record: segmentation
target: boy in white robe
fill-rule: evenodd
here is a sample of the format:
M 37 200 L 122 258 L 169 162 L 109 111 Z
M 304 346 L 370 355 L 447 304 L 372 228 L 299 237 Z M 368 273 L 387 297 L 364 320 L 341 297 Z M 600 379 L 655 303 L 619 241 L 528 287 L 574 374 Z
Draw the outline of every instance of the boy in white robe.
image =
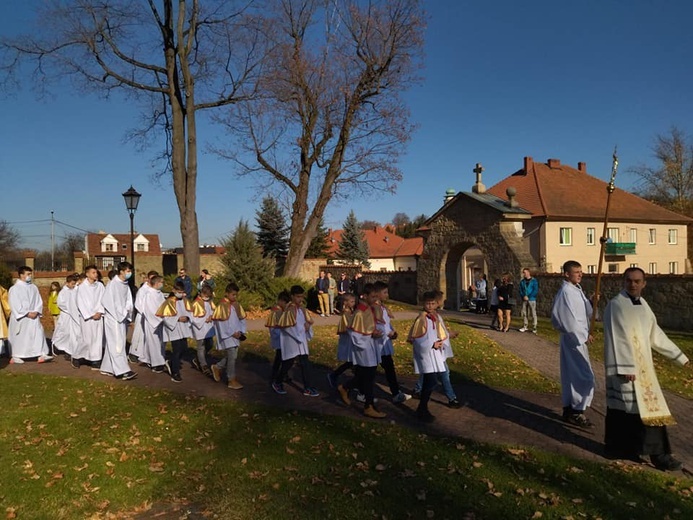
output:
M 273 361 L 270 380 L 270 384 L 273 383 L 280 370 L 282 362 L 281 347 L 279 321 L 286 307 L 290 301 L 291 297 L 288 291 L 284 290 L 277 297 L 277 302 L 271 309 L 265 324 L 265 326 L 268 330 L 270 338 L 270 346 L 275 352 L 275 356 Z
M 143 332 L 144 338 L 143 355 L 140 357 L 147 359 L 153 373 L 161 373 L 165 372 L 165 345 L 163 341 L 162 330 L 162 326 L 163 318 L 157 315 L 158 310 L 165 301 L 165 297 L 160 290 L 163 288 L 163 277 L 157 275 L 152 277 L 150 282 L 151 286 L 143 299 Z
M 308 343 L 312 337 L 312 327 L 313 321 L 308 311 L 303 306 L 305 291 L 301 286 L 295 285 L 290 288 L 291 301 L 287 306 L 280 319 L 280 340 L 282 360 L 281 367 L 272 385 L 273 390 L 280 395 L 287 394 L 282 384 L 294 362 L 298 359 L 304 385 L 303 396 L 318 397 L 320 392 L 310 384 L 309 348 Z
M 588 344 L 593 341 L 589 331 L 592 305 L 583 292 L 580 283 L 582 276 L 581 265 L 575 261 L 567 261 L 563 267 L 565 279 L 553 302 L 551 318 L 553 327 L 560 332 L 560 367 L 562 391 L 563 417 L 569 423 L 582 427 L 591 427 L 592 423 L 585 415 L 585 411 L 590 405 L 594 395 L 595 381 L 589 357 Z
M 187 298 L 183 281 L 178 280 L 174 283 L 173 292 L 159 308 L 157 315 L 163 318 L 162 330 L 164 343 L 171 342 L 171 358 L 164 363 L 172 381 L 178 383 L 183 381 L 180 373 L 182 356 L 188 346 L 188 338 L 192 337 L 191 323 L 192 315 L 192 306 Z
M 404 393 L 401 389 L 397 377 L 393 359 L 394 351 L 394 346 L 393 342 L 397 337 L 397 333 L 392 326 L 391 321 L 394 317 L 384 303 L 389 299 L 389 290 L 387 284 L 377 280 L 374 284 L 374 288 L 378 296 L 378 300 L 374 306 L 376 318 L 376 326 L 382 333 L 381 337 L 376 341 L 380 354 L 380 363 L 385 373 L 388 384 L 392 397 L 392 401 L 397 404 L 400 404 L 411 398 L 411 395 Z
M 77 287 L 77 304 L 80 316 L 81 336 L 80 340 L 75 348 L 71 361 L 73 368 L 79 368 L 83 359 L 94 370 L 99 370 L 103 354 L 104 339 L 103 322 L 103 316 L 104 310 L 101 302 L 106 288 L 98 279 L 98 271 L 95 265 L 90 265 L 85 268 L 86 279 Z
M 687 365 L 689 360 L 658 326 L 656 317 L 641 294 L 646 285 L 645 274 L 641 268 L 627 268 L 624 274 L 624 290 L 608 303 L 604 316 L 604 358 L 606 378 L 607 411 L 605 425 L 605 449 L 607 457 L 641 461 L 640 455 L 649 455 L 652 463 L 660 470 L 668 471 L 681 469 L 682 463 L 672 457 L 666 425 L 675 423 L 668 408 L 657 378 L 652 357 L 652 349 L 681 365 Z
M 375 401 L 373 394 L 375 375 L 380 359 L 379 347 L 377 343 L 384 333 L 377 328 L 374 306 L 378 299 L 378 293 L 372 283 L 364 284 L 361 301 L 357 306 L 348 332 L 351 342 L 351 360 L 355 367 L 355 377 L 343 385 L 338 385 L 337 389 L 343 402 L 348 405 L 350 404 L 349 391 L 357 387 L 364 395 L 364 415 L 373 418 L 385 418 L 386 414 L 377 410 L 374 405 Z
M 38 289 L 32 282 L 33 270 L 27 266 L 23 266 L 18 269 L 18 278 L 9 291 L 8 300 L 11 311 L 8 329 L 11 358 L 10 363 L 20 364 L 31 358 L 37 358 L 39 364 L 53 359 L 50 355 L 43 328 L 40 319 L 43 312 L 43 302 Z
M 52 338 L 52 345 L 55 350 L 56 348 L 64 354 L 66 360 L 70 361 L 76 345 L 80 337 L 80 319 L 76 299 L 76 287 L 79 276 L 77 273 L 66 276 L 66 282 L 58 295 L 57 302 L 60 312 L 57 325 Z
M 144 357 L 144 346 L 143 315 L 144 301 L 148 290 L 151 289 L 151 277 L 158 276 L 158 272 L 154 271 L 149 271 L 146 276 L 144 281 L 140 286 L 135 295 L 134 307 L 135 311 L 129 356 L 130 361 L 135 362 L 139 362 L 143 365 L 149 364 L 149 360 Z
M 229 283 L 225 289 L 225 297 L 217 306 L 212 317 L 217 339 L 217 350 L 226 352 L 226 357 L 219 362 L 211 366 L 212 375 L 215 381 L 219 382 L 221 371 L 225 369 L 229 389 L 240 390 L 243 386 L 236 377 L 236 361 L 240 344 L 246 339 L 246 327 L 245 312 L 237 300 L 239 288 L 235 283 Z
M 416 414 L 420 421 L 429 423 L 436 420 L 427 407 L 432 391 L 436 384 L 437 380 L 446 370 L 446 359 L 444 339 L 440 337 L 441 329 L 438 322 L 436 294 L 433 290 L 423 294 L 423 310 L 415 320 L 410 330 L 409 337 L 413 345 L 413 357 L 415 373 L 424 375 L 420 399 Z
M 111 279 L 106 288 L 102 300 L 104 311 L 105 349 L 101 367 L 101 373 L 115 376 L 117 379 L 127 380 L 133 379 L 138 375 L 130 369 L 127 358 L 126 343 L 127 327 L 132 316 L 133 308 L 133 301 L 129 283 L 129 279 L 132 275 L 132 264 L 125 262 L 120 262 L 117 267 L 118 274 Z
M 356 302 L 354 294 L 344 292 L 340 297 L 341 309 L 340 311 L 341 315 L 337 330 L 338 339 L 337 350 L 337 360 L 343 363 L 338 368 L 327 374 L 328 381 L 331 387 L 336 388 L 339 384 L 338 379 L 345 371 L 354 367 L 352 360 L 351 362 L 352 352 L 352 343 L 348 330 L 352 325 Z
M 193 360 L 193 366 L 202 372 L 205 376 L 213 376 L 208 365 L 207 354 L 214 344 L 215 329 L 212 320 L 213 313 L 216 307 L 212 299 L 213 295 L 213 291 L 211 287 L 207 285 L 203 285 L 194 301 L 192 305 L 192 337 L 196 340 L 197 346 L 197 351 L 196 356 Z

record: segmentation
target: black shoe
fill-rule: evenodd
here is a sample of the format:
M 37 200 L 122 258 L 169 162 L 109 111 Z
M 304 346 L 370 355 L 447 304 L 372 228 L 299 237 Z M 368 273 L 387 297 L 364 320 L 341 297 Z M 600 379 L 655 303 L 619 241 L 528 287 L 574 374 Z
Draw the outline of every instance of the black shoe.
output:
M 66 361 L 70 362 L 71 360 L 72 359 L 70 354 L 65 353 L 63 356 L 64 356 L 65 361 Z
M 182 378 L 181 378 L 180 374 L 172 374 L 171 377 L 171 379 L 173 382 L 180 383 L 182 382 Z
M 119 379 L 126 380 L 131 380 L 136 378 L 138 374 L 132 371 L 129 371 L 119 377 L 121 378 Z
M 151 368 L 151 371 L 155 373 L 161 373 L 165 372 L 165 368 L 162 364 L 161 366 L 155 366 Z
M 79 359 L 75 358 L 71 358 L 70 362 L 72 367 L 76 369 L 79 369 L 80 367 L 80 363 Z
M 169 360 L 165 360 L 164 366 L 167 373 L 172 376 L 173 375 L 172 372 Z
M 451 400 L 450 400 L 448 404 L 449 407 L 454 409 L 458 409 L 462 407 L 462 403 L 456 398 Z
M 650 455 L 650 459 L 653 465 L 658 469 L 662 471 L 677 471 L 683 468 L 683 463 L 675 459 L 669 454 L 660 454 L 658 455 Z
M 583 428 L 591 428 L 595 425 L 582 413 L 574 413 L 565 418 L 567 423 Z
M 420 399 L 421 398 L 421 394 L 420 391 L 414 390 L 413 389 L 411 396 L 412 394 L 412 398 L 416 399 Z
M 94 361 L 96 362 L 91 362 L 90 365 L 91 370 L 96 371 L 100 371 L 101 362 L 100 361 L 98 362 Z
M 195 358 L 193 358 L 192 363 L 191 361 L 193 367 L 199 371 L 202 371 L 198 360 L 195 356 Z
M 128 357 L 129 362 L 133 363 L 137 363 L 138 361 L 138 357 L 133 354 L 129 354 Z

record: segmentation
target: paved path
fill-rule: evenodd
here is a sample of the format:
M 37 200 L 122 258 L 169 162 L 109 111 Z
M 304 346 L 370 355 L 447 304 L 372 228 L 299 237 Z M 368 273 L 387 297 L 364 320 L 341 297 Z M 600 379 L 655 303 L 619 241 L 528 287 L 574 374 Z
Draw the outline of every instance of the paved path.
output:
M 560 418 L 561 407 L 559 395 L 495 388 L 474 384 L 456 385 L 457 396 L 466 404 L 462 409 L 452 410 L 445 405 L 446 399 L 439 393 L 434 394 L 431 410 L 438 420 L 431 425 L 420 425 L 413 415 L 418 401 L 412 400 L 402 405 L 394 405 L 389 400 L 384 378 L 379 375 L 379 408 L 387 413 L 389 421 L 431 433 L 465 438 L 485 442 L 529 446 L 591 460 L 602 460 L 603 420 L 605 405 L 603 386 L 603 371 L 600 366 L 595 366 L 599 386 L 590 417 L 595 423 L 595 428 L 585 431 L 566 424 Z M 360 405 L 353 404 L 349 407 L 342 404 L 327 383 L 324 370 L 316 369 L 316 377 L 321 395 L 317 398 L 304 397 L 297 387 L 289 386 L 287 395 L 281 397 L 272 391 L 268 383 L 269 364 L 260 362 L 238 362 L 238 376 L 246 387 L 240 391 L 228 390 L 225 385 L 216 384 L 188 366 L 182 373 L 184 381 L 178 384 L 172 382 L 169 377 L 138 368 L 139 376 L 136 380 L 116 384 L 128 384 L 202 396 L 248 402 L 325 414 L 362 417 Z M 446 319 L 463 323 L 475 328 L 552 379 L 558 380 L 558 350 L 556 345 L 537 336 L 512 330 L 507 334 L 488 329 L 488 317 L 467 313 L 446 313 Z M 693 429 L 692 402 L 667 394 L 668 401 L 680 425 L 670 428 L 672 444 L 677 456 L 693 464 Z M 114 380 L 84 367 L 76 371 L 60 357 L 55 362 L 43 365 L 32 363 L 8 366 L 4 358 L 0 368 L 19 373 L 40 373 L 114 382 Z M 318 318 L 318 324 L 336 324 L 336 317 Z M 249 321 L 249 329 L 263 329 L 262 320 Z M 403 386 L 410 389 L 414 382 L 413 377 L 401 377 Z M 416 313 L 399 311 L 397 318 L 411 319 Z

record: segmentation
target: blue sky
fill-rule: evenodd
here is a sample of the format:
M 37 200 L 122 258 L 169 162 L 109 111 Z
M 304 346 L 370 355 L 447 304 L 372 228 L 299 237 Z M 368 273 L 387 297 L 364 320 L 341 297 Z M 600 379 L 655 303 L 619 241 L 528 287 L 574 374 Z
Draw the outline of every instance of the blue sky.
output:
M 431 215 L 440 207 L 445 190 L 469 191 L 474 181 L 473 167 L 479 161 L 485 166 L 484 183 L 489 187 L 520 168 L 526 154 L 541 162 L 553 157 L 573 166 L 585 160 L 590 174 L 608 180 L 613 148 L 618 145 L 620 162 L 617 186 L 632 189 L 636 178 L 626 170 L 639 163 L 652 163 L 651 146 L 655 134 L 667 132 L 673 124 L 692 135 L 693 95 L 693 33 L 690 29 L 693 5 L 689 0 L 658 2 L 654 0 L 516 1 L 429 0 L 426 4 L 429 18 L 423 81 L 406 95 L 418 127 L 400 164 L 405 176 L 395 195 L 383 194 L 368 200 L 353 200 L 328 206 L 325 225 L 339 229 L 351 208 L 360 220 L 390 221 L 396 212 Z M 68 84 L 53 88 L 51 98 L 38 100 L 27 83 L 21 91 L 2 99 L 3 111 L 0 126 L 0 218 L 12 223 L 23 235 L 23 247 L 50 248 L 50 224 L 22 222 L 49 219 L 51 209 L 59 221 L 84 229 L 128 232 L 129 221 L 121 195 L 131 184 L 143 195 L 135 220 L 138 232 L 158 233 L 165 248 L 179 245 L 178 214 L 169 181 L 153 182 L 152 151 L 138 152 L 123 136 L 138 123 L 137 109 L 121 99 L 104 100 L 77 95 Z M 235 177 L 233 165 L 202 152 L 199 165 L 198 210 L 201 243 L 215 243 L 234 228 L 241 217 L 253 221 L 260 196 L 252 185 Z M 4 0 L 0 9 L 0 33 L 7 34 L 28 30 L 33 0 Z M 201 139 L 216 140 L 223 133 L 214 126 L 200 128 Z M 58 226 L 56 235 L 64 234 L 66 228 Z

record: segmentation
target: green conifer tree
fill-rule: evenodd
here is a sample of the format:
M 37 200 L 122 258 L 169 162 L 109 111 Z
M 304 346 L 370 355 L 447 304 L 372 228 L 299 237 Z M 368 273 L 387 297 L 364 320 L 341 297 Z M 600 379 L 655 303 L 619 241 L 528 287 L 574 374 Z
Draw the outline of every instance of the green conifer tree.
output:
M 242 291 L 261 293 L 267 288 L 274 274 L 274 260 L 270 258 L 264 258 L 261 249 L 257 243 L 256 235 L 250 229 L 247 221 L 241 219 L 237 227 L 224 242 L 225 252 L 222 261 L 224 268 L 224 278 L 237 284 Z
M 329 233 L 324 224 L 324 220 L 321 219 L 318 225 L 315 235 L 310 244 L 306 253 L 305 258 L 323 258 L 328 256 L 328 244 L 327 242 Z
M 285 258 L 288 252 L 289 236 L 289 228 L 287 224 L 285 216 L 275 198 L 268 196 L 262 200 L 261 208 L 256 212 L 257 236 L 257 242 L 262 248 L 264 257 L 273 257 L 279 260 Z
M 371 266 L 367 259 L 370 257 L 368 244 L 366 240 L 361 226 L 352 210 L 347 217 L 343 225 L 343 229 L 339 247 L 337 251 L 337 257 L 354 264 L 358 263 L 367 266 Z

